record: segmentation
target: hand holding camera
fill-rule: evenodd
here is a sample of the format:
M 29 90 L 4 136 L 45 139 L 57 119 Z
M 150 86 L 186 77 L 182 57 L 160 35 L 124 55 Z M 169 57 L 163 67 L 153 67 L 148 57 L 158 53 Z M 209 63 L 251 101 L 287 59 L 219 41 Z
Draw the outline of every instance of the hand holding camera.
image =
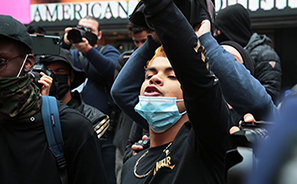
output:
M 97 36 L 93 33 L 87 28 L 81 25 L 76 26 L 78 27 L 71 28 L 69 27 L 65 29 L 64 42 L 69 45 L 72 44 L 73 44 L 76 49 L 84 54 L 86 54 L 91 48 L 97 44 Z
M 38 83 L 42 85 L 41 90 L 41 95 L 48 96 L 49 96 L 50 92 L 50 90 L 53 80 L 53 78 L 49 76 L 42 72 L 40 72 L 41 77 L 38 81 Z
M 150 144 L 150 137 L 149 137 L 146 135 L 144 135 L 141 140 L 138 141 L 134 143 L 131 147 L 133 151 L 133 156 L 137 154 L 140 151 L 144 149 L 145 149 L 149 148 Z
M 253 116 L 253 115 L 249 113 L 244 116 L 244 120 L 239 122 L 239 127 L 232 127 L 230 130 L 231 138 L 235 145 L 247 147 L 252 147 L 257 141 L 265 139 L 268 135 L 267 126 L 269 126 L 273 124 L 274 123 L 262 121 L 256 121 Z

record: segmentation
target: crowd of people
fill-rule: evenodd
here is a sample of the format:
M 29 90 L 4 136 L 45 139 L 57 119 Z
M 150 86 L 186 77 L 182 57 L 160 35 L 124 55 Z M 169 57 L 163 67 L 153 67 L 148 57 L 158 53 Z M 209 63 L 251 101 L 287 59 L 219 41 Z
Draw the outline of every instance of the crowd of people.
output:
M 61 40 L 58 55 L 32 54 L 33 43 L 30 34 L 46 34 L 46 30 L 37 24 L 24 25 L 10 16 L 0 14 L 0 171 L 0 183 L 7 184 L 15 183 L 82 184 L 94 183 L 103 184 L 158 183 L 226 183 L 230 184 L 279 183 L 293 183 L 295 178 L 296 143 L 295 128 L 296 88 L 292 90 L 279 105 L 281 86 L 281 60 L 272 46 L 270 38 L 252 31 L 250 18 L 247 10 L 240 4 L 231 5 L 221 10 L 214 16 L 214 2 L 201 0 L 176 2 L 172 0 L 141 0 L 130 17 L 128 27 L 129 33 L 135 45 L 135 49 L 120 53 L 114 46 L 98 44 L 103 35 L 98 20 L 90 15 L 80 19 L 76 28 L 67 27 Z M 45 96 L 52 96 L 56 99 L 61 127 L 56 124 L 54 115 L 50 114 L 53 129 L 61 129 L 63 144 L 51 146 L 46 132 L 43 108 L 43 100 Z M 63 151 L 63 160 L 56 159 L 53 153 L 61 147 Z M 78 39 L 72 38 L 75 30 L 86 33 Z M 43 66 L 43 70 L 36 70 L 36 65 Z M 33 72 L 41 73 L 38 80 Z M 58 139 L 55 132 L 52 136 Z

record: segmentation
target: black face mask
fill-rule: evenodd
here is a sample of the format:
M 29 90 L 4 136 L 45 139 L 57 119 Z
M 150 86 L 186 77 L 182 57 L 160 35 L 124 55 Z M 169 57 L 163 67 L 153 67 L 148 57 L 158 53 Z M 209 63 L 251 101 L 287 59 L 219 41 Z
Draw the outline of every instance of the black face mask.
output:
M 69 90 L 70 90 L 70 87 L 68 83 L 68 79 L 69 75 L 67 74 L 54 74 L 53 82 L 51 87 L 50 90 L 50 96 L 54 96 L 59 100 L 64 97 Z

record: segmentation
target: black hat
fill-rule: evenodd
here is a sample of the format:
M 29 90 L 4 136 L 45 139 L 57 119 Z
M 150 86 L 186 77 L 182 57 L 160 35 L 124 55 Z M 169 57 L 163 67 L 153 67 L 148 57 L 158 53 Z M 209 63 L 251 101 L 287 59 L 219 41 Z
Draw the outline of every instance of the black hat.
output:
M 246 68 L 247 69 L 249 70 L 252 75 L 254 75 L 254 65 L 255 65 L 254 61 L 251 57 L 249 53 L 239 44 L 237 42 L 231 41 L 224 41 L 219 44 L 221 45 L 227 45 L 231 46 L 237 50 L 239 52 L 243 59 L 243 64 Z
M 6 37 L 20 42 L 24 44 L 32 50 L 32 39 L 28 33 L 26 28 L 22 23 L 10 16 L 4 15 L 0 15 L 0 35 L 2 35 Z
M 72 63 L 72 56 L 69 50 L 61 48 L 60 47 L 60 51 L 59 55 L 46 55 L 40 56 L 39 61 L 44 64 L 47 65 L 53 62 L 57 62 L 58 61 L 67 63 L 72 69 L 74 73 L 74 78 L 71 84 L 70 88 L 73 89 L 77 87 L 85 81 L 86 76 L 85 72 L 75 67 Z

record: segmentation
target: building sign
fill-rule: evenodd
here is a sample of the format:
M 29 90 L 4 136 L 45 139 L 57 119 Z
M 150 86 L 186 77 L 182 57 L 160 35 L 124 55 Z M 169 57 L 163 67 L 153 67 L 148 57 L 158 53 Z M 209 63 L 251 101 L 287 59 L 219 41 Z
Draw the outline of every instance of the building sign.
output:
M 114 18 L 127 19 L 134 9 L 138 2 L 137 0 L 133 0 L 129 1 L 100 1 L 92 2 L 70 3 L 60 3 L 38 4 L 31 4 L 31 20 L 36 22 L 43 21 L 48 21 L 50 22 L 60 20 L 58 21 L 67 20 L 79 20 L 87 15 L 90 15 L 96 18 L 101 19 L 109 19 Z
M 30 9 L 31 15 L 31 20 L 37 22 L 44 22 L 67 21 L 78 20 L 87 15 L 93 16 L 99 19 L 127 19 L 134 9 L 138 2 L 138 0 L 126 0 L 112 1 L 114 0 L 106 1 L 96 1 L 90 0 L 86 1 L 82 0 L 31 0 L 31 5 Z M 252 12 L 256 12 L 260 11 L 263 13 L 259 16 L 265 16 L 262 11 L 277 11 L 281 14 L 292 13 L 296 14 L 297 8 L 297 0 L 215 0 L 216 7 L 216 11 L 217 11 L 230 5 L 237 3 L 241 4 Z
M 227 6 L 232 5 L 238 3 L 242 4 L 243 6 L 253 12 L 257 11 L 262 9 L 263 10 L 267 11 L 275 9 L 282 10 L 286 8 L 295 9 L 297 9 L 297 0 L 215 0 L 216 10 L 217 11 Z

